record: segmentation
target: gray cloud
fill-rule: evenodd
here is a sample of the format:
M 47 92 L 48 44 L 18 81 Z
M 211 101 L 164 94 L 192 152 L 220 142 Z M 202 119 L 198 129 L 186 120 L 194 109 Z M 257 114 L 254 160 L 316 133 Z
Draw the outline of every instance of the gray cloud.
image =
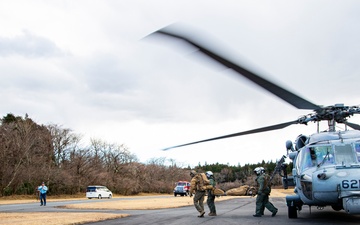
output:
M 7 37 L 0 37 L 0 56 L 17 55 L 21 55 L 25 57 L 51 57 L 58 56 L 63 54 L 61 50 L 57 47 L 55 43 L 48 39 L 43 37 L 39 36 L 33 34 L 28 31 L 23 31 L 23 35 L 16 36 L 11 38 Z

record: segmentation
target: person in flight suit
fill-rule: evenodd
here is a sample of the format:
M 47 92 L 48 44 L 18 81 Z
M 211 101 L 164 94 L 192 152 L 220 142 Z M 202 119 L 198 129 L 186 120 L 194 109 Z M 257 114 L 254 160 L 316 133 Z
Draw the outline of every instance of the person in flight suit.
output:
M 210 212 L 208 215 L 211 216 L 217 216 L 216 212 L 215 201 L 215 196 L 213 192 L 213 190 L 207 190 L 207 204 L 209 208 Z M 210 182 L 210 185 L 212 185 L 214 189 L 216 184 L 212 171 L 208 171 L 207 170 L 206 175 Z
M 271 192 L 271 189 L 268 183 L 270 178 L 266 173 L 265 175 L 265 169 L 262 167 L 258 167 L 254 169 L 254 173 L 258 176 L 255 180 L 258 184 L 258 188 L 256 200 L 256 210 L 254 215 L 252 216 L 257 217 L 261 217 L 264 213 L 264 209 L 267 208 L 273 214 L 270 216 L 274 217 L 277 214 L 278 210 L 269 200 L 269 196 Z

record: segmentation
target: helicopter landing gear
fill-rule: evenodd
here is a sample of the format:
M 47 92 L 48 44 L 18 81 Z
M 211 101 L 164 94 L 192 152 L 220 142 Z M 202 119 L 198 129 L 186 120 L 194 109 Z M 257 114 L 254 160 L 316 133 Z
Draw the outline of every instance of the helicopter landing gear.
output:
M 296 206 L 288 206 L 288 217 L 291 218 L 297 218 L 297 210 Z
M 344 208 L 342 206 L 338 205 L 333 205 L 331 206 L 333 210 L 338 211 L 342 210 Z
M 297 213 L 298 209 L 300 211 L 302 208 L 303 203 L 298 195 L 288 195 L 287 197 L 286 195 L 286 200 L 288 208 L 288 218 L 297 218 Z

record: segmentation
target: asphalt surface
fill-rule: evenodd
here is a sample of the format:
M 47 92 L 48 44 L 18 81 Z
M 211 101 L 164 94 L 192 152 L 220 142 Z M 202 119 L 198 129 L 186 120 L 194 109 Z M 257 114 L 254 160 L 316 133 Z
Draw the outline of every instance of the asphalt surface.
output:
M 271 213 L 265 209 L 265 215 L 262 217 L 253 217 L 255 209 L 255 198 L 247 198 L 233 199 L 216 203 L 217 212 L 218 216 L 214 217 L 207 216 L 206 214 L 204 218 L 197 218 L 198 213 L 193 206 L 184 207 L 172 209 L 154 210 L 149 210 L 122 211 L 133 215 L 129 217 L 93 223 L 88 223 L 88 225 L 102 225 L 125 224 L 129 225 L 142 224 L 174 225 L 195 224 L 200 224 L 213 225 L 224 224 L 229 225 L 233 224 L 250 225 L 257 224 L 276 225 L 280 224 L 284 225 L 289 224 L 312 224 L 316 225 L 331 224 L 340 224 L 344 225 L 351 224 L 358 224 L 360 220 L 360 215 L 349 215 L 342 211 L 334 211 L 331 207 L 327 207 L 322 210 L 318 210 L 315 206 L 311 208 L 311 212 L 309 206 L 304 206 L 302 211 L 298 215 L 298 219 L 289 219 L 287 213 L 287 206 L 284 198 L 271 198 L 270 201 L 279 209 L 278 213 L 275 217 L 271 217 Z M 207 204 L 205 205 L 207 213 L 208 212 Z
M 312 224 L 316 225 L 331 224 L 340 224 L 344 225 L 351 224 L 358 224 L 360 220 L 360 215 L 352 215 L 346 214 L 343 210 L 338 212 L 333 210 L 329 206 L 320 211 L 315 207 L 309 208 L 308 206 L 304 206 L 302 211 L 298 215 L 298 219 L 289 219 L 287 213 L 287 208 L 285 198 L 270 198 L 270 201 L 279 209 L 278 213 L 275 217 L 271 217 L 271 213 L 265 209 L 265 215 L 259 218 L 253 216 L 255 208 L 255 198 L 240 198 L 217 202 L 215 200 L 218 216 L 212 217 L 206 215 L 209 211 L 205 203 L 205 217 L 201 218 L 197 217 L 198 213 L 193 206 L 156 210 L 89 210 L 65 209 L 58 206 L 69 204 L 76 204 L 84 201 L 49 202 L 46 207 L 40 207 L 39 203 L 35 203 L 7 205 L 0 205 L 0 211 L 5 212 L 96 212 L 113 213 L 126 214 L 130 214 L 131 216 L 123 218 L 91 223 L 87 223 L 87 225 L 104 225 L 125 224 L 130 225 L 147 224 L 168 225 L 201 224 L 211 225 L 214 224 L 235 224 L 248 225 L 259 224 L 276 225 L 280 224 L 284 225 L 289 224 Z M 115 199 L 98 200 L 101 201 L 121 201 L 122 199 L 117 198 Z

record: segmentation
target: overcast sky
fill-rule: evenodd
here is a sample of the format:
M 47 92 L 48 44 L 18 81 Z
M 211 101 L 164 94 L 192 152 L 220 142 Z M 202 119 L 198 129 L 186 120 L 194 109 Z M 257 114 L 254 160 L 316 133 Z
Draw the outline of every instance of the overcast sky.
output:
M 159 157 L 176 160 L 179 165 L 193 165 L 208 163 L 227 163 L 234 165 L 279 159 L 286 152 L 285 145 L 286 140 L 294 140 L 300 134 L 310 134 L 316 131 L 316 124 L 294 125 L 282 130 L 234 138 L 164 151 L 160 149 L 175 145 L 294 120 L 312 111 L 297 109 L 245 80 L 207 60 L 182 45 L 156 38 L 148 35 L 159 29 L 168 26 L 190 33 L 196 40 L 203 42 L 239 63 L 244 63 L 268 78 L 316 104 L 329 105 L 340 103 L 347 105 L 359 105 L 360 60 L 360 1 L 303 1 L 260 1 L 226 0 L 222 1 L 202 0 L 195 1 L 143 0 L 96 0 L 43 1 L 37 0 L 1 0 L 0 5 L 0 90 L 1 98 L 0 113 L 1 117 L 9 113 L 19 116 L 27 115 L 39 124 L 56 124 L 82 135 L 85 146 L 92 137 L 111 143 L 124 144 L 143 162 Z M 360 116 L 349 118 L 349 122 L 360 123 Z

